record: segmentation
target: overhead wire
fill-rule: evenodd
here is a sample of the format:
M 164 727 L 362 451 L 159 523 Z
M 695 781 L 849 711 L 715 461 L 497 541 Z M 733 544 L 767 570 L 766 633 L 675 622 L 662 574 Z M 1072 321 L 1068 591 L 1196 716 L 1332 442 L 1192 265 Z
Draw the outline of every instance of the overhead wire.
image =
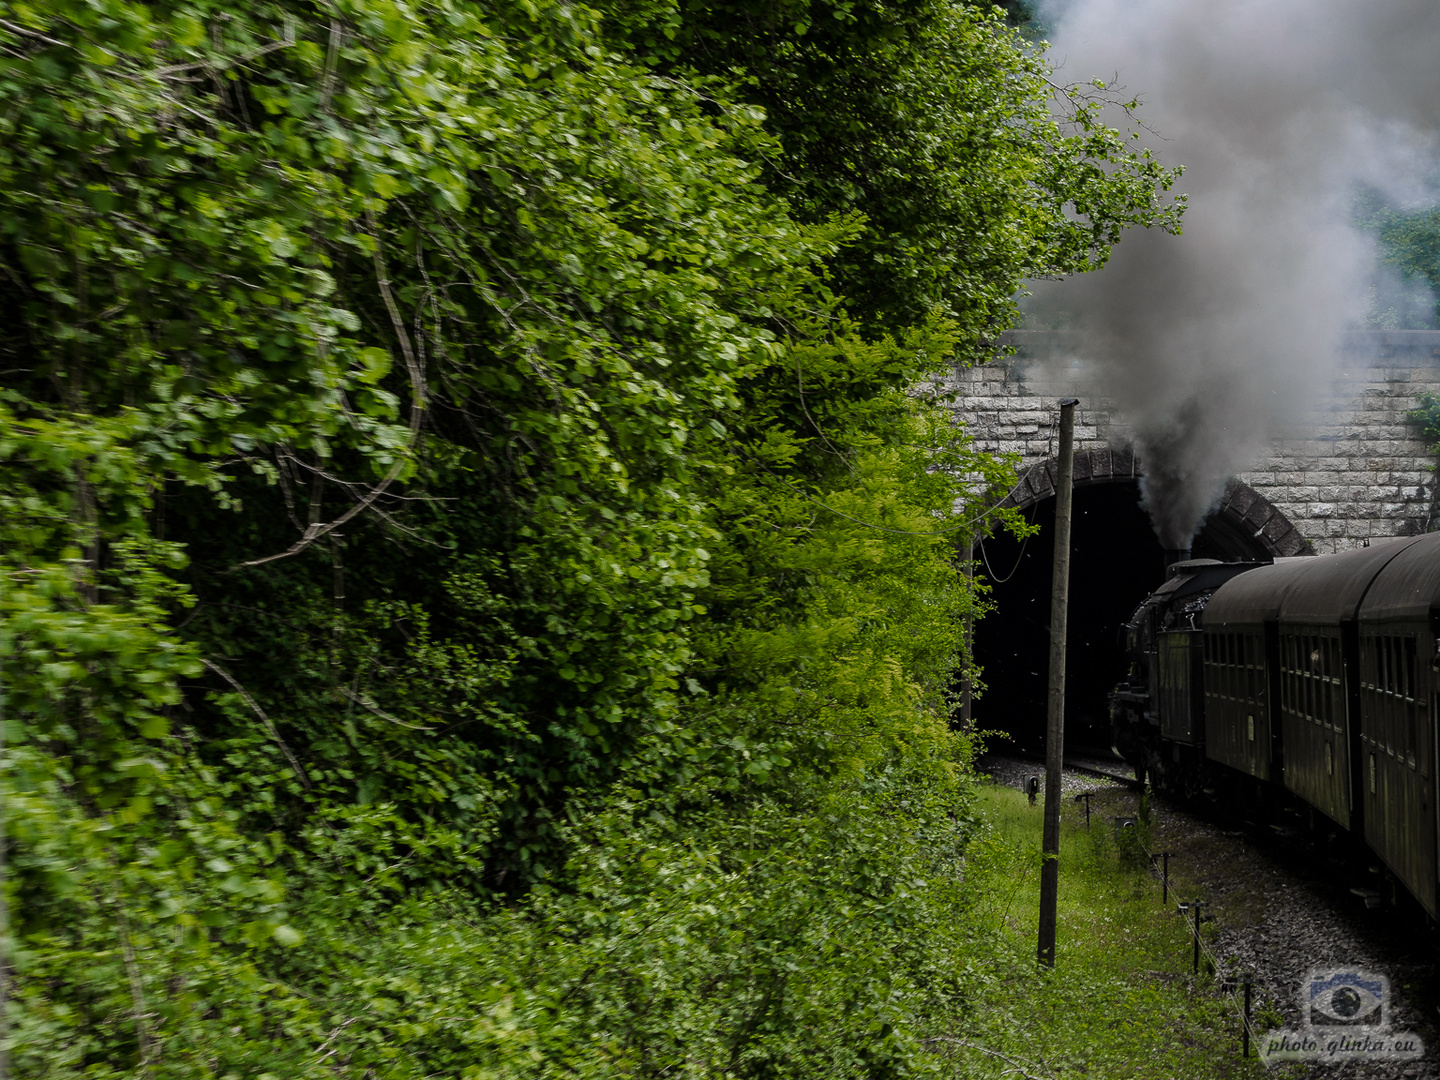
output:
M 1031 536 L 1027 535 L 1023 541 L 1015 563 L 1010 572 L 1003 578 L 996 575 L 988 560 L 988 556 L 985 549 L 985 537 L 981 537 L 977 545 L 980 551 L 982 560 L 993 584 L 1003 584 L 1009 581 L 1019 569 Z M 1034 525 L 1034 513 L 1038 503 L 1032 504 L 1030 517 L 1028 524 Z
M 1012 570 L 1003 578 L 997 576 L 991 566 L 984 546 L 986 537 L 981 536 L 978 542 L 981 558 L 992 583 L 997 584 L 1005 584 L 1018 572 L 1030 538 L 1028 534 L 1023 541 Z M 1055 425 L 1052 423 L 1045 456 L 1047 461 L 1050 457 L 1054 447 Z M 1029 524 L 1033 525 L 1035 514 L 1038 504 L 1038 499 L 1031 507 Z M 1016 489 L 1020 486 L 1017 482 Z

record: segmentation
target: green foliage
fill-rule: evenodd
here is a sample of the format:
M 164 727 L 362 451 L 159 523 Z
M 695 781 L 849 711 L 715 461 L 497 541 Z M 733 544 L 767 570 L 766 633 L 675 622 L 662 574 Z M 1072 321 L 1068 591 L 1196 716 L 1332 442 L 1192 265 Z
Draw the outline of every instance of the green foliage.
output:
M 1002 326 L 1022 275 L 1092 266 L 1125 223 L 1172 222 L 1155 198 L 1169 177 L 1080 110 L 1077 133 L 1060 135 L 1041 100 L 1041 70 L 993 16 L 930 3 L 900 14 L 839 5 L 815 31 L 769 27 L 749 69 L 722 58 L 752 46 L 689 8 L 347 0 L 329 5 L 61 0 L 9 5 L 0 21 L 0 461 L 0 606 L 12 1058 L 19 1076 L 911 1075 L 939 1068 L 921 1032 L 958 1002 L 967 937 L 968 741 L 948 728 L 950 686 L 972 667 L 959 626 L 985 609 L 952 562 L 1014 471 L 976 452 L 917 386 Z M 816 148 L 840 132 L 813 98 L 787 113 L 764 96 L 810 72 L 833 91 L 843 56 L 872 58 L 877 79 L 836 121 L 875 187 L 859 191 Z
M 1379 244 L 1381 265 L 1393 272 L 1395 281 L 1383 280 L 1376 285 L 1369 322 L 1382 329 L 1433 329 L 1440 325 L 1440 208 L 1404 209 L 1389 204 L 1380 192 L 1365 189 L 1356 198 L 1355 219 L 1361 228 L 1374 234 Z
M 1417 408 L 1406 413 L 1406 419 L 1417 425 L 1422 435 L 1428 442 L 1430 452 L 1440 454 L 1440 397 L 1427 392 L 1419 395 Z
M 821 222 L 837 216 L 864 219 L 866 230 L 828 260 L 839 288 L 866 324 L 894 329 L 912 325 L 937 308 L 958 323 L 970 348 L 1010 325 L 1019 280 L 1080 272 L 1103 264 L 1124 226 L 1145 225 L 1177 230 L 1184 197 L 1166 205 L 1156 199 L 1178 177 L 1098 120 L 1105 96 L 1093 85 L 1056 88 L 1044 59 L 1004 22 L 1020 9 L 929 0 L 880 3 L 873 0 L 726 0 L 722 3 L 648 2 L 621 3 L 610 29 L 663 72 L 693 69 L 714 75 L 741 74 L 744 98 L 763 108 L 781 147 L 765 168 L 766 183 L 789 200 L 802 221 Z

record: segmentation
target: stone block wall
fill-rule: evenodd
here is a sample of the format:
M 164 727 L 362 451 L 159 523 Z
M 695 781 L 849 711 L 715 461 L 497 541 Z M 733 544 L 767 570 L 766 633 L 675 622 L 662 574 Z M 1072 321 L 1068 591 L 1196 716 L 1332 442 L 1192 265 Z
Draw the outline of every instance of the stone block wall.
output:
M 1415 424 L 1405 417 L 1425 392 L 1440 395 L 1440 331 L 1393 331 L 1354 335 L 1348 345 L 1354 360 L 1337 387 L 1336 404 L 1307 418 L 1304 424 L 1278 435 L 1253 465 L 1230 482 L 1220 508 L 1235 520 L 1265 533 L 1269 549 L 1278 554 L 1325 553 L 1357 546 L 1370 538 L 1413 534 L 1440 528 L 1440 508 L 1436 495 L 1436 462 Z M 1024 505 L 1053 493 L 1054 425 L 1059 397 L 1076 396 L 1076 484 L 1129 480 L 1145 469 L 1110 401 L 1095 390 L 1083 365 L 1064 358 L 1064 338 L 1058 333 L 1020 331 L 1009 336 L 1019 349 L 1016 355 L 954 373 L 947 388 L 956 393 L 956 415 L 984 451 L 1017 454 L 1028 472 L 1011 501 Z

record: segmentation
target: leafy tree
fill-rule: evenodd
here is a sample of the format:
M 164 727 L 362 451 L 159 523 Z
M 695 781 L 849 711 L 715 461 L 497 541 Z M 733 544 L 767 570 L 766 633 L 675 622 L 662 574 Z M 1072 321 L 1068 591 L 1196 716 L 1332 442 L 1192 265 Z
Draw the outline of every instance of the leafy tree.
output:
M 60 0 L 8 7 L 0 23 L 0 353 L 0 658 L 3 662 L 13 1049 L 21 1075 L 546 1075 L 552 1072 L 778 1075 L 811 1058 L 880 1076 L 922 1067 L 915 1022 L 959 993 L 946 951 L 958 942 L 967 742 L 947 731 L 947 690 L 965 658 L 957 621 L 984 608 L 951 566 L 952 549 L 1011 479 L 911 389 L 1000 325 L 1022 274 L 1089 266 L 1125 222 L 1171 222 L 1155 191 L 1170 178 L 1081 111 L 1071 135 L 1048 118 L 1041 71 L 995 16 L 947 6 L 825 9 L 823 31 L 768 24 L 753 43 L 681 8 L 339 0 L 331 4 Z M 854 82 L 856 110 L 825 119 L 820 98 L 766 99 L 809 73 L 834 90 Z M 843 1039 L 818 1023 L 844 1015 Z
M 1098 120 L 1103 103 L 1093 87 L 1061 88 L 1051 82 L 1045 60 L 1004 24 L 1000 9 L 935 0 L 880 3 L 869 0 L 736 0 L 704 4 L 677 2 L 620 5 L 616 31 L 662 71 L 739 75 L 744 98 L 763 107 L 782 151 L 766 163 L 766 184 L 789 200 L 800 220 L 820 222 L 837 215 L 865 220 L 867 229 L 828 261 L 854 313 L 871 325 L 894 329 L 916 323 L 937 307 L 957 322 L 967 343 L 992 339 L 1015 317 L 1013 298 L 1021 279 L 1069 274 L 1101 266 L 1124 226 L 1177 226 L 1179 203 L 1163 208 L 1155 199 L 1176 177 Z

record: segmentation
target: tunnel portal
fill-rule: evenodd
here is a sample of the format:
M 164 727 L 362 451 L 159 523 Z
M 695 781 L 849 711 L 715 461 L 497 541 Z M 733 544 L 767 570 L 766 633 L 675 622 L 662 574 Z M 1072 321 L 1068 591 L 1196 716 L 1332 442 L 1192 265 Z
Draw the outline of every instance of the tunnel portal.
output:
M 1142 507 L 1136 479 L 1075 487 L 1067 640 L 1066 689 L 1066 748 L 1077 752 L 1109 746 L 1106 696 L 1126 671 L 1120 629 L 1142 599 L 1164 580 L 1164 552 Z M 1006 534 L 988 539 L 976 552 L 976 572 L 991 584 L 994 609 L 976 625 L 975 650 L 986 688 L 973 704 L 974 725 L 978 730 L 1008 733 L 1008 739 L 990 738 L 993 749 L 1043 753 L 1046 712 L 1055 501 L 1052 495 L 1024 507 L 1025 517 L 1040 526 L 1040 532 L 1023 543 Z M 1221 511 L 1210 517 L 1193 542 L 1192 558 L 1269 560 L 1274 555 L 1262 531 L 1254 536 L 1239 516 Z

